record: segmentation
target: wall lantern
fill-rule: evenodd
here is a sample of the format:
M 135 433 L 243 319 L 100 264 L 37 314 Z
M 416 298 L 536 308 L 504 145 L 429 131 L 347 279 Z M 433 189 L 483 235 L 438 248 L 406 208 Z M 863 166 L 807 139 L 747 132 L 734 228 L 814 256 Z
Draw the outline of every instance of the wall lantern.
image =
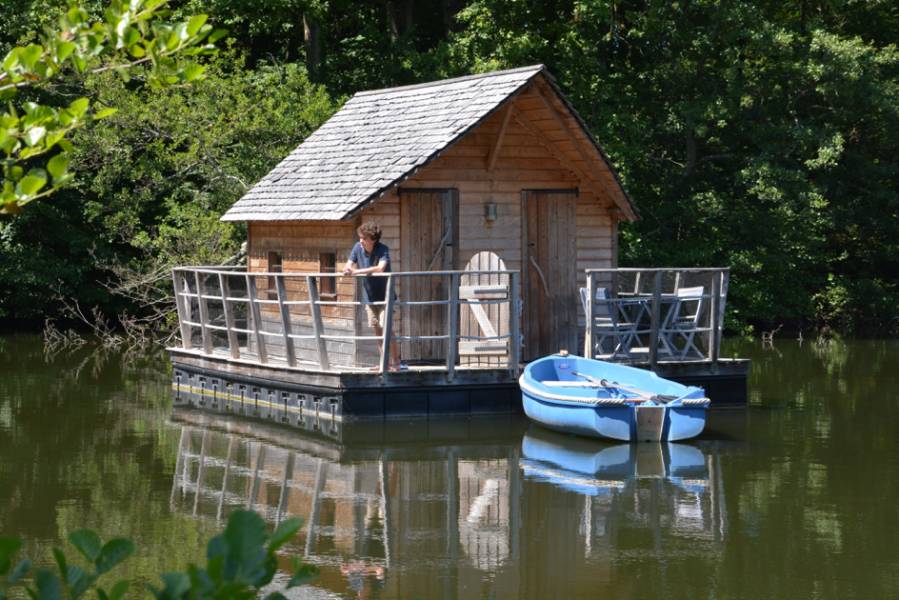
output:
M 484 206 L 484 218 L 487 223 L 491 223 L 497 220 L 497 207 L 496 203 L 492 201 L 487 201 Z

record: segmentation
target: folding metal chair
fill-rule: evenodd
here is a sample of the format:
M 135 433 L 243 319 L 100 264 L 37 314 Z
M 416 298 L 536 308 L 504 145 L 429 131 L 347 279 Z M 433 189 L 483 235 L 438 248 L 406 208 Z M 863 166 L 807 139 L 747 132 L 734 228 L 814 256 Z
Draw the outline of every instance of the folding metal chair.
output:
M 704 304 L 704 286 L 677 289 L 675 303 L 669 314 L 668 321 L 663 327 L 664 340 L 663 344 L 672 354 L 676 354 L 681 359 L 686 359 L 692 352 L 700 359 L 706 356 L 696 343 L 696 334 L 706 331 L 700 327 L 700 321 Z
M 596 338 L 591 353 L 591 357 L 607 359 L 623 356 L 628 356 L 629 349 L 634 340 L 636 329 L 636 324 L 624 319 L 620 309 L 615 300 L 609 297 L 608 289 L 597 286 L 593 306 L 593 313 L 594 331 Z M 587 313 L 588 289 L 585 287 L 579 288 L 579 293 L 585 316 Z

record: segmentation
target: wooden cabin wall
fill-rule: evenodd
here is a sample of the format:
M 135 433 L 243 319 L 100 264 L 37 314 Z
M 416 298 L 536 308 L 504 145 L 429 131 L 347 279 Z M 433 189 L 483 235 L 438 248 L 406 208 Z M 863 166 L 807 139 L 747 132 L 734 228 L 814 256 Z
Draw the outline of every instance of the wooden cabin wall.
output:
M 531 90 L 520 94 L 513 102 L 518 115 L 534 124 L 531 128 L 521 124 L 518 117 L 509 117 L 492 170 L 487 169 L 488 158 L 497 141 L 505 115 L 502 107 L 470 133 L 401 185 L 405 188 L 455 188 L 459 190 L 460 211 L 459 268 L 463 268 L 472 256 L 482 250 L 494 251 L 505 263 L 507 268 L 523 271 L 522 258 L 522 190 L 578 189 L 576 213 L 577 286 L 586 286 L 585 270 L 589 268 L 607 268 L 617 266 L 617 233 L 618 213 L 609 194 L 595 182 L 585 181 L 575 170 L 584 168 L 584 163 L 558 122 L 550 115 L 543 101 Z M 491 223 L 484 218 L 486 202 L 497 204 L 497 219 Z M 584 315 L 577 298 L 571 299 L 578 303 L 579 327 L 583 327 Z M 545 134 L 542 138 L 535 134 L 539 131 Z
M 546 88 L 533 84 L 442 153 L 439 157 L 400 184 L 401 188 L 457 189 L 459 201 L 459 239 L 456 251 L 456 268 L 462 269 L 474 255 L 485 250 L 496 253 L 508 268 L 523 272 L 522 287 L 526 284 L 527 271 L 522 263 L 523 191 L 578 189 L 575 211 L 576 280 L 579 287 L 586 285 L 585 269 L 617 267 L 617 228 L 621 213 L 612 200 L 622 195 L 611 172 L 598 165 L 597 154 L 573 117 Z M 268 252 L 282 252 L 284 271 L 319 271 L 318 253 L 335 252 L 338 271 L 345 262 L 356 239 L 355 229 L 363 220 L 376 220 L 382 228 L 382 241 L 390 247 L 393 271 L 403 271 L 401 239 L 401 196 L 395 188 L 366 207 L 352 219 L 344 222 L 250 222 L 250 271 L 266 271 Z M 324 307 L 322 313 L 329 325 L 364 335 L 371 335 L 361 310 L 348 307 Z M 353 300 L 356 296 L 354 280 L 338 279 L 338 300 Z M 377 344 L 366 344 L 372 348 L 347 350 L 357 357 L 377 354 Z M 497 218 L 492 223 L 485 218 L 485 203 L 496 203 Z M 578 297 L 570 299 L 577 304 L 579 336 L 583 333 L 584 315 Z M 305 294 L 305 286 L 299 281 L 288 292 Z M 259 277 L 260 290 L 267 284 Z M 403 294 L 400 280 L 397 293 Z M 298 307 L 293 313 L 304 314 Z
M 335 257 L 335 270 L 340 271 L 348 258 L 356 239 L 354 222 L 318 221 L 298 222 L 249 222 L 248 266 L 249 272 L 267 272 L 270 251 L 281 254 L 281 272 L 320 272 L 320 253 L 333 253 Z M 322 306 L 321 310 L 326 332 L 345 335 L 354 333 L 357 326 L 356 311 L 350 306 Z M 327 342 L 330 361 L 335 364 L 354 364 L 356 347 L 351 342 L 331 340 Z M 290 306 L 292 332 L 305 335 L 312 332 L 310 312 L 308 306 Z M 336 278 L 336 297 L 321 299 L 326 300 L 350 301 L 355 299 L 356 283 L 352 278 Z M 287 278 L 284 284 L 290 300 L 307 300 L 308 292 L 305 282 L 299 278 Z M 263 304 L 262 309 L 263 326 L 269 331 L 278 331 L 280 326 L 279 308 L 274 304 Z M 317 360 L 317 349 L 313 340 L 297 340 L 295 344 L 299 359 Z M 277 299 L 276 291 L 268 277 L 256 277 L 256 283 L 260 299 Z M 276 354 L 284 353 L 283 338 L 267 336 L 266 341 Z

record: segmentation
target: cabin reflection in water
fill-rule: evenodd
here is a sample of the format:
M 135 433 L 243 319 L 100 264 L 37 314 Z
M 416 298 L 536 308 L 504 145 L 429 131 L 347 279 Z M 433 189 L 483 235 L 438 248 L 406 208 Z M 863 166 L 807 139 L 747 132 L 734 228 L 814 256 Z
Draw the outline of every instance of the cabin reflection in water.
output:
M 557 446 L 573 439 L 526 427 L 517 419 L 483 427 L 479 433 L 463 426 L 437 440 L 426 421 L 403 424 L 376 424 L 383 430 L 362 432 L 352 443 L 298 434 L 296 430 L 176 410 L 181 437 L 171 499 L 174 510 L 221 521 L 238 508 L 253 508 L 274 524 L 291 516 L 305 519 L 299 538 L 286 551 L 319 566 L 322 572 L 312 586 L 345 597 L 542 597 L 588 581 L 594 591 L 623 591 L 629 586 L 624 577 L 614 577 L 616 554 L 632 544 L 635 536 L 651 535 L 650 553 L 677 550 L 682 556 L 718 551 L 727 531 L 722 479 L 713 458 L 692 445 L 673 452 L 664 446 L 610 446 L 578 439 L 573 446 Z M 418 431 L 433 441 L 413 440 L 406 444 L 382 441 Z

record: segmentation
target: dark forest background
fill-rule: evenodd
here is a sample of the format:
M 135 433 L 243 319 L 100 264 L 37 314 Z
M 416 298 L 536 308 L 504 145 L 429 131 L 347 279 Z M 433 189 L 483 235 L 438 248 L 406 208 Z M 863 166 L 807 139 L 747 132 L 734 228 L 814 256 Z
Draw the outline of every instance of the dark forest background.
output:
M 192 86 L 153 90 L 110 72 L 90 76 L 77 91 L 119 111 L 76 134 L 75 184 L 0 223 L 0 323 L 34 328 L 77 304 L 84 312 L 97 305 L 107 315 L 142 311 L 129 297 L 109 290 L 124 277 L 163 272 L 172 264 L 209 264 L 233 255 L 246 235 L 240 226 L 217 221 L 220 214 L 357 91 L 539 63 L 546 64 L 611 158 L 643 219 L 621 230 L 621 266 L 731 266 L 728 330 L 742 333 L 775 328 L 839 331 L 860 336 L 895 336 L 899 331 L 899 6 L 893 1 L 693 1 L 379 0 L 181 0 L 170 4 L 175 14 L 206 13 L 230 34 L 208 66 L 206 79 Z M 0 0 L 0 56 L 53 24 L 65 4 L 46 0 Z M 87 1 L 85 7 L 99 15 L 104 3 Z

